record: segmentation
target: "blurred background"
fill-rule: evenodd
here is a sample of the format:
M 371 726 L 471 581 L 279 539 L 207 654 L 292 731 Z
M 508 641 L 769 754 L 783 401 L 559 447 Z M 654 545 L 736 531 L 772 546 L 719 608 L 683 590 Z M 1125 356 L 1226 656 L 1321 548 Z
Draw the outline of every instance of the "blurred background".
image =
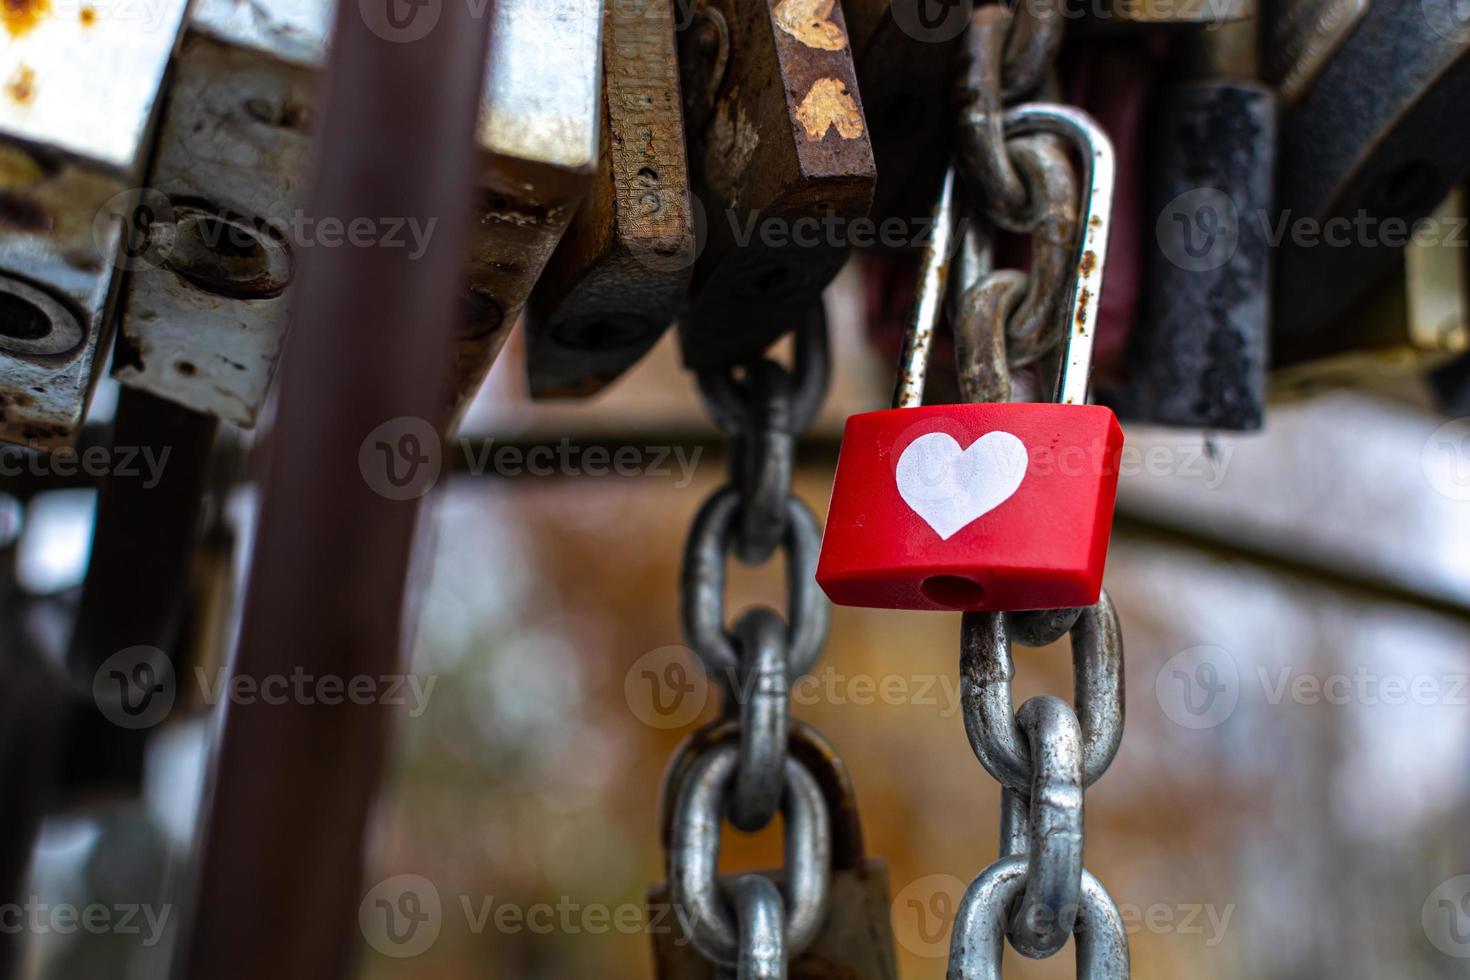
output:
M 1465 976 L 1470 950 L 1470 420 L 1445 421 L 1411 387 L 1374 393 L 1329 392 L 1275 406 L 1262 435 L 1232 438 L 1131 427 L 1105 585 L 1118 606 L 1126 641 L 1127 729 L 1118 759 L 1086 796 L 1086 861 L 1125 912 L 1136 978 L 1444 978 Z M 520 351 L 507 351 L 475 406 L 425 516 L 410 668 L 397 718 L 392 773 L 377 814 L 362 916 L 365 979 L 651 977 L 645 891 L 664 876 L 657 814 L 661 773 L 679 742 L 717 713 L 718 698 L 683 645 L 677 621 L 678 567 L 694 511 L 725 480 L 725 457 L 669 342 L 605 396 L 585 406 L 532 405 L 523 395 Z M 951 914 L 966 884 L 996 856 L 999 789 L 969 751 L 958 706 L 958 616 L 836 608 L 824 657 L 793 693 L 795 715 L 822 730 L 845 758 L 854 778 L 870 855 L 887 860 L 892 925 L 904 978 L 944 977 Z M 176 936 L 216 712 L 178 714 L 151 739 L 142 801 L 80 808 L 47 820 L 31 874 L 33 931 L 25 975 L 48 980 L 162 977 Z M 836 386 L 801 452 L 797 493 L 823 513 L 843 417 L 885 404 L 892 370 L 858 332 L 857 277 L 850 269 L 829 293 Z M 66 490 L 36 499 L 24 525 L 9 522 L 21 587 L 61 603 L 85 570 L 92 491 Z M 1017 702 L 1042 691 L 1071 697 L 1071 661 L 1065 644 L 1018 652 Z M 729 610 L 785 600 L 778 562 L 763 569 L 732 568 Z M 722 863 L 731 870 L 779 864 L 779 831 L 746 836 L 727 828 Z M 92 930 L 54 914 L 55 907 L 133 908 L 138 930 Z M 1007 977 L 1072 977 L 1072 956 L 1029 962 L 1007 952 Z M 242 490 L 219 520 L 246 541 L 254 502 Z M 424 926 L 395 934 L 370 914 L 384 900 Z M 616 474 L 588 447 L 634 448 L 639 462 Z M 562 453 L 549 473 L 526 468 L 531 446 Z M 31 611 L 33 633 L 46 635 L 46 601 Z

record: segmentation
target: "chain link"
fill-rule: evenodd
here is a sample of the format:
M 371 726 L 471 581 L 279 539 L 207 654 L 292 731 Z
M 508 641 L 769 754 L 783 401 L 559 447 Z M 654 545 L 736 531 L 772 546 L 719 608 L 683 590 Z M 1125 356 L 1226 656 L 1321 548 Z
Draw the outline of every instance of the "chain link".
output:
M 1092 608 L 964 614 L 961 630 L 961 688 L 966 732 L 976 758 L 1002 786 L 1000 858 L 975 879 L 963 899 L 954 928 L 948 974 L 949 980 L 1000 980 L 1004 935 L 1018 952 L 1033 959 L 1053 956 L 1075 935 L 1079 978 L 1128 978 L 1127 940 L 1120 914 L 1104 888 L 1083 866 L 1083 791 L 1107 770 L 1120 745 L 1124 721 L 1122 638 L 1114 607 L 1105 592 Z M 1063 339 L 1077 299 L 1079 199 L 1091 214 L 1099 187 L 1112 181 L 1105 155 L 1085 158 L 1085 193 L 1066 151 L 1054 137 L 1011 133 L 1020 119 L 1062 115 L 1068 132 L 1090 133 L 1096 126 L 1075 110 L 1034 104 L 1007 111 L 1008 104 L 1034 90 L 1048 72 L 1060 40 L 1061 19 L 1050 5 L 1021 3 L 1015 16 L 1003 6 L 982 6 L 973 15 L 969 39 L 970 61 L 962 92 L 966 109 L 957 145 L 966 206 L 1003 230 L 1031 236 L 1031 272 L 993 268 L 989 229 L 968 229 L 952 309 L 960 390 L 966 400 L 1004 402 L 1039 391 L 1033 368 L 1023 384 L 1013 384 L 1012 370 L 1042 362 Z M 1032 698 L 1014 711 L 1012 640 L 1028 646 L 1044 646 L 1070 633 L 1074 668 L 1074 706 L 1048 694 Z
M 740 367 L 701 373 L 697 381 L 704 406 L 731 441 L 730 480 L 699 508 L 686 546 L 681 577 L 680 615 L 685 637 L 706 672 L 725 691 L 724 720 L 682 749 L 671 765 L 666 786 L 668 867 L 671 895 L 694 946 L 717 967 L 719 975 L 751 980 L 785 980 L 787 963 L 813 943 L 828 917 L 833 857 L 831 790 L 797 756 L 789 701 L 790 683 L 812 668 L 826 641 L 831 610 L 814 579 L 822 528 L 810 508 L 792 494 L 796 439 L 818 414 L 830 373 L 825 317 L 819 305 L 806 315 L 796 333 L 792 368 L 765 357 Z M 779 811 L 783 817 L 786 856 L 779 884 L 751 872 L 722 885 L 717 874 L 723 820 L 748 833 L 767 827 Z M 788 586 L 786 616 L 762 606 L 743 613 L 732 628 L 726 625 L 726 569 L 731 556 L 748 565 L 762 565 L 784 550 Z

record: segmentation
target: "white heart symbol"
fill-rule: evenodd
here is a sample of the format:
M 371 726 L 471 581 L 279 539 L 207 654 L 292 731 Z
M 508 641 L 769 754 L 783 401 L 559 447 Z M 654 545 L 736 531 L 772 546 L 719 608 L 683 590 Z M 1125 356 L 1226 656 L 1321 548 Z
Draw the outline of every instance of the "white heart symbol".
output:
M 900 496 L 944 541 L 961 529 L 998 506 L 1014 494 L 1024 479 L 1029 461 L 1028 449 L 1018 437 L 1006 431 L 991 431 L 963 450 L 954 438 L 943 432 L 929 433 L 913 441 L 901 454 L 896 470 L 896 480 Z

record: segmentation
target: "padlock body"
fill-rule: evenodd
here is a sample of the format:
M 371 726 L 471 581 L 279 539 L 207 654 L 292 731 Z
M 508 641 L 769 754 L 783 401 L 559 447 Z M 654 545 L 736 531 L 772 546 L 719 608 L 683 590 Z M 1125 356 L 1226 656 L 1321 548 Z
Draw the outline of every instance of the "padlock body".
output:
M 838 462 L 816 579 L 836 604 L 895 609 L 996 611 L 1085 606 L 1098 602 L 1114 510 L 1123 435 L 1112 410 L 1102 406 L 1022 403 L 933 405 L 867 413 L 848 418 Z

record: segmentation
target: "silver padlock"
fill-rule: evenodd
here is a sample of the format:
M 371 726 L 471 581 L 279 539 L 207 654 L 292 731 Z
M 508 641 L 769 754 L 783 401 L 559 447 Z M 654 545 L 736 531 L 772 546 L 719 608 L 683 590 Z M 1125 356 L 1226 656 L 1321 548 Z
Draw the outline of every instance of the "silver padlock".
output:
M 270 0 L 248 7 L 234 0 L 197 0 L 176 60 L 169 104 L 160 124 L 156 156 L 133 225 L 147 227 L 147 240 L 137 243 L 126 291 L 114 375 L 125 384 L 241 425 L 252 425 L 268 391 L 282 341 L 293 262 L 311 229 L 300 212 L 314 112 L 314 97 L 333 12 L 331 0 L 292 3 Z
M 252 425 L 266 397 L 283 338 L 292 271 L 307 249 L 369 245 L 423 250 L 436 229 L 417 226 L 398 216 L 307 216 L 299 209 L 333 0 L 262 0 L 247 7 L 233 0 L 201 0 L 191 17 L 146 197 L 133 224 L 149 225 L 148 239 L 126 293 L 116 374 L 121 382 L 243 425 Z M 455 354 L 452 411 L 461 411 L 486 375 L 598 166 L 602 0 L 500 0 L 485 7 L 492 20 L 479 136 L 481 151 L 465 276 L 464 319 Z M 403 5 L 409 16 L 374 25 L 407 43 L 431 27 L 436 5 Z
M 8 37 L 0 50 L 0 379 L 0 439 L 42 449 L 71 444 L 82 421 L 109 335 L 109 307 L 118 276 L 117 256 L 126 229 L 111 216 L 130 213 L 133 192 L 142 178 L 167 69 L 183 22 L 187 0 L 162 0 L 142 6 L 125 0 L 94 0 L 52 8 L 44 4 L 7 6 Z

